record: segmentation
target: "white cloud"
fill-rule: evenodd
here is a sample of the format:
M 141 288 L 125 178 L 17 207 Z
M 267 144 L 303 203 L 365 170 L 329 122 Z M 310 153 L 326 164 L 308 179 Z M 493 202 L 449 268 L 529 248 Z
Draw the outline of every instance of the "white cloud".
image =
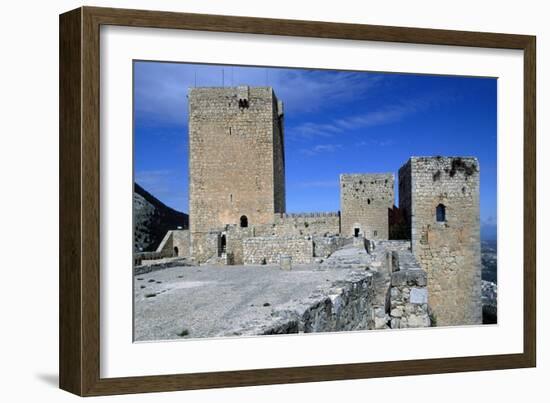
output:
M 312 113 L 327 107 L 334 103 L 351 102 L 381 83 L 384 76 L 377 74 L 370 74 L 354 72 L 331 72 L 331 74 L 317 70 L 291 69 L 273 69 L 269 68 L 218 66 L 169 63 L 138 62 L 135 67 L 135 109 L 139 117 L 144 118 L 149 124 L 186 126 L 188 111 L 187 95 L 188 89 L 195 86 L 221 86 L 223 76 L 223 85 L 228 86 L 244 85 L 269 86 L 273 87 L 276 94 L 285 104 L 285 112 L 294 115 Z
M 314 156 L 323 153 L 330 153 L 335 152 L 342 149 L 343 148 L 341 144 L 318 144 L 308 149 L 301 149 L 300 152 L 305 155 L 308 156 Z
M 287 132 L 289 136 L 301 137 L 306 138 L 322 137 L 326 138 L 352 131 L 396 122 L 428 108 L 432 101 L 417 99 L 385 107 L 375 111 L 352 115 L 344 118 L 334 119 L 328 122 L 321 123 L 307 122 L 294 127 L 288 128 Z
M 370 147 L 374 146 L 381 147 L 388 147 L 396 145 L 396 141 L 392 139 L 384 139 L 382 140 L 370 138 L 371 139 L 361 141 L 354 144 L 359 147 Z

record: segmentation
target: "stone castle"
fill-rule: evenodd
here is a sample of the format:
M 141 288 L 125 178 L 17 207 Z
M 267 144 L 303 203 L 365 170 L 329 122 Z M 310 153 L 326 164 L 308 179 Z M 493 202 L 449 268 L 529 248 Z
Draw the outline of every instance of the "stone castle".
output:
M 189 257 L 197 264 L 235 265 L 292 264 L 328 264 L 333 254 L 348 242 L 362 246 L 370 255 L 378 247 L 388 249 L 387 258 L 397 260 L 398 253 L 407 253 L 426 274 L 428 301 L 438 325 L 464 325 L 481 323 L 481 277 L 479 199 L 479 166 L 476 157 L 412 157 L 398 170 L 399 206 L 394 206 L 394 173 L 357 173 L 340 175 L 340 211 L 298 214 L 286 213 L 284 129 L 284 106 L 270 87 L 229 87 L 190 88 L 189 94 L 189 230 L 169 231 L 157 252 Z M 395 280 L 407 287 L 407 278 L 403 273 Z M 401 316 L 393 315 L 383 320 L 400 320 Z M 410 289 L 405 288 L 405 297 L 409 298 Z

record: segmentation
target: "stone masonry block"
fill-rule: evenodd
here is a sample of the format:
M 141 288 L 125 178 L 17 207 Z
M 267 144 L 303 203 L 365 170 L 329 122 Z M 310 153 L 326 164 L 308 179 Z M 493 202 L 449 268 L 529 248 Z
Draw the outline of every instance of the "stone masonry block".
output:
M 403 270 L 392 273 L 391 280 L 392 286 L 403 286 L 407 285 L 414 286 L 426 286 L 427 282 L 427 273 L 423 270 Z

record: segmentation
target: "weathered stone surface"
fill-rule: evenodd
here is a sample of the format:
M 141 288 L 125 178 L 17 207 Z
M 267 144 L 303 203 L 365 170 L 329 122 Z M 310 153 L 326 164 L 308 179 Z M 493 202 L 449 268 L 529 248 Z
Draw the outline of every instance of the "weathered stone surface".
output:
M 310 265 L 295 266 L 292 271 L 282 271 L 276 266 L 236 266 L 226 269 L 212 266 L 190 267 L 175 267 L 134 277 L 135 325 L 135 337 L 136 341 L 228 336 L 374 329 L 372 306 L 372 273 L 349 270 L 320 270 Z M 183 328 L 188 332 L 182 336 Z
M 313 251 L 315 257 L 319 257 L 326 258 L 333 254 L 337 250 L 344 246 L 345 242 L 345 238 L 341 237 L 338 235 L 332 236 L 322 236 L 324 237 L 316 236 L 312 236 L 314 250 Z
M 259 228 L 256 232 L 258 236 L 267 235 L 273 235 L 288 236 L 292 235 L 299 236 L 312 236 L 319 237 L 340 234 L 340 214 L 337 212 L 318 212 L 316 213 L 276 213 L 273 218 L 271 225 L 266 225 Z
M 156 251 L 161 254 L 166 256 L 183 257 L 190 257 L 190 235 L 189 230 L 169 230 L 166 234 Z
M 218 264 L 278 265 L 285 270 L 295 265 L 317 262 L 324 268 L 361 270 L 376 273 L 373 282 L 374 295 L 368 307 L 375 313 L 372 325 L 378 328 L 429 325 L 428 301 L 432 306 L 438 325 L 472 324 L 481 322 L 479 233 L 479 168 L 476 158 L 460 157 L 412 157 L 399 171 L 400 200 L 398 212 L 394 208 L 394 174 L 341 174 L 340 179 L 340 208 L 342 212 L 291 214 L 285 212 L 285 185 L 283 107 L 271 88 L 240 86 L 231 88 L 192 88 L 189 93 L 190 190 L 190 231 L 174 231 L 166 235 L 156 258 L 170 255 L 189 256 L 199 263 Z M 307 310 L 313 319 L 309 322 L 313 329 L 335 326 L 327 313 L 361 302 L 347 299 L 353 289 L 332 295 Z M 411 235 L 411 241 L 389 241 L 389 215 L 398 213 L 403 232 Z M 303 318 L 283 318 L 277 332 L 295 330 L 305 326 Z M 136 255 L 136 262 L 144 257 Z M 292 263 L 285 261 L 287 255 Z
M 392 286 L 403 286 L 407 285 L 412 286 L 416 285 L 419 286 L 426 286 L 427 282 L 427 275 L 425 271 L 421 270 L 398 270 L 400 271 L 393 272 L 391 276 L 391 280 Z
M 340 175 L 340 202 L 342 214 L 341 233 L 345 236 L 351 236 L 360 235 L 368 239 L 388 239 L 389 235 L 388 213 L 388 209 L 393 207 L 394 201 L 394 175 L 390 173 L 382 174 L 344 174 Z
M 390 314 L 392 315 L 390 316 L 397 318 L 401 318 L 403 315 L 403 309 L 400 307 L 393 309 Z
M 427 304 L 428 302 L 428 292 L 427 288 L 419 288 L 415 287 L 411 289 L 410 294 L 410 302 L 413 304 Z
M 280 268 L 283 270 L 291 270 L 292 268 L 292 257 L 287 255 L 280 255 Z
M 292 261 L 297 264 L 311 263 L 313 258 L 313 243 L 311 238 L 299 237 L 252 237 L 244 239 L 243 244 L 244 264 L 256 265 L 261 264 L 278 264 L 282 255 L 291 257 Z
M 412 241 L 412 250 L 422 267 L 428 274 L 429 301 L 438 325 L 464 325 L 481 323 L 481 272 L 479 206 L 479 165 L 476 158 L 464 157 L 412 157 L 399 171 L 399 199 L 400 209 L 407 212 L 407 219 Z M 444 212 L 438 220 L 437 210 Z
M 200 263 L 211 257 L 210 251 L 205 250 L 206 234 L 212 230 L 230 224 L 245 226 L 272 223 L 274 213 L 285 213 L 285 194 L 283 136 L 283 117 L 278 108 L 278 101 L 271 87 L 189 88 L 189 117 L 190 223 L 193 257 Z

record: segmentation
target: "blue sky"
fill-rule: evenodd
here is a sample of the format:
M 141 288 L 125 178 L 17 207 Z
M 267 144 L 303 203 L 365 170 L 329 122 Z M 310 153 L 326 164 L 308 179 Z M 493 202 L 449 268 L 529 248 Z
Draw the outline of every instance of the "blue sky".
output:
M 479 159 L 481 170 L 480 201 L 482 228 L 494 230 L 496 223 L 496 191 L 497 81 L 493 78 L 480 78 L 274 68 L 240 67 L 150 62 L 134 62 L 134 169 L 136 181 L 167 205 L 184 212 L 188 212 L 188 185 L 187 90 L 194 86 L 270 85 L 285 105 L 285 139 L 287 212 L 338 211 L 339 207 L 338 177 L 340 173 L 381 172 L 396 172 L 410 156 L 439 155 L 474 156 Z

